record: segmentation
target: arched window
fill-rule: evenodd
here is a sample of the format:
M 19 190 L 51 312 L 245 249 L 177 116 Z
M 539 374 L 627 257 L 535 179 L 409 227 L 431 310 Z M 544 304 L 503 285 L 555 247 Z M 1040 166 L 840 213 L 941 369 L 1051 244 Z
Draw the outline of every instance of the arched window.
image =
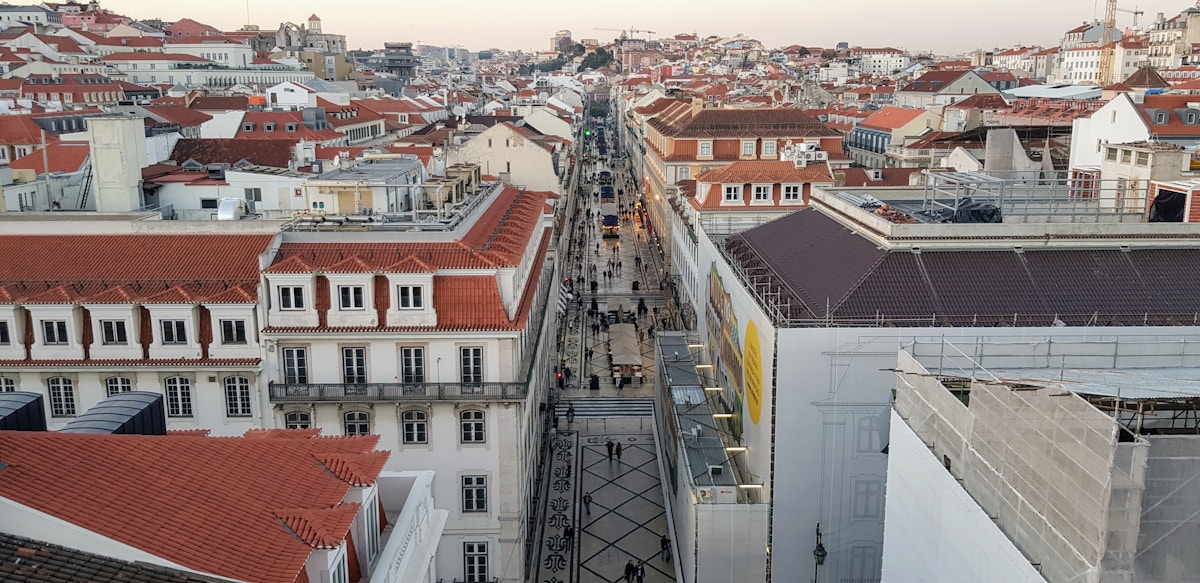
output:
M 252 415 L 252 402 L 249 378 L 241 376 L 231 376 L 224 379 L 226 405 L 228 417 L 248 417 Z
M 167 404 L 167 415 L 170 417 L 192 417 L 193 411 L 191 388 L 191 380 L 185 377 L 170 377 L 164 380 Z
M 292 411 L 285 414 L 285 429 L 307 429 L 311 427 L 311 416 L 309 412 L 301 411 Z
M 413 410 L 403 411 L 402 417 L 403 431 L 403 443 L 408 444 L 422 444 L 427 443 L 427 413 L 423 411 Z
M 56 417 L 67 416 L 74 416 L 76 413 L 76 405 L 72 379 L 61 377 L 55 377 L 47 380 L 47 385 L 50 399 L 51 411 L 51 415 Z
M 109 398 L 120 393 L 132 391 L 132 382 L 130 378 L 126 377 L 109 377 L 105 379 L 106 393 Z
M 12 392 L 16 391 L 16 383 L 15 379 L 4 377 L 0 377 L 0 392 Z
M 368 435 L 371 433 L 370 428 L 370 418 L 369 413 L 362 411 L 349 411 L 344 414 L 344 425 L 345 435 L 349 436 L 362 435 Z
M 461 443 L 481 443 L 485 441 L 485 415 L 483 411 L 477 410 L 468 410 L 460 413 L 461 438 Z

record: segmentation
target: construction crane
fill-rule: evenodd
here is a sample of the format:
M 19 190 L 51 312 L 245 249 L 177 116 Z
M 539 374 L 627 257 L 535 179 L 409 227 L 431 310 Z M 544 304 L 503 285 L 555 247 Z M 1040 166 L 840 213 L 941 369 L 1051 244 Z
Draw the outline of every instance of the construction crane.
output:
M 1110 86 L 1113 82 L 1113 64 L 1115 49 L 1114 45 L 1116 29 L 1117 0 L 1106 0 L 1105 15 L 1103 25 L 1099 66 L 1097 74 L 1097 83 L 1101 88 Z
M 1133 28 L 1137 29 L 1139 21 L 1139 17 L 1145 13 L 1136 6 L 1132 9 L 1120 8 L 1116 8 L 1117 11 L 1127 13 L 1133 15 Z M 1200 4 L 1199 0 L 1196 4 Z
M 599 28 L 593 28 L 596 30 L 620 32 L 621 34 L 621 39 L 631 38 L 634 33 L 644 33 L 648 35 L 653 35 L 657 32 L 648 30 L 638 29 L 631 27 L 627 29 Z M 629 33 L 627 37 L 626 33 Z

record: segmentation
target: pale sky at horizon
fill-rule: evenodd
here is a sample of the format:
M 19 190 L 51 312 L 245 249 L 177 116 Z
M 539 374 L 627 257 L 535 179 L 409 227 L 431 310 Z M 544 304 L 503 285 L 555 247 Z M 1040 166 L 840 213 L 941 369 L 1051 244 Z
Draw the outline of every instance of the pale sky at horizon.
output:
M 408 2 L 404 0 L 345 0 L 339 3 L 310 0 L 249 0 L 250 22 L 272 31 L 283 21 L 301 24 L 316 12 L 326 32 L 345 34 L 350 48 L 381 48 L 384 41 L 406 41 L 445 46 L 462 46 L 472 51 L 490 48 L 548 50 L 551 36 L 560 29 L 572 30 L 573 38 L 613 39 L 620 33 L 597 30 L 593 27 L 651 29 L 656 37 L 695 32 L 703 36 L 743 33 L 772 48 L 794 44 L 830 47 L 842 40 L 860 46 L 889 46 L 954 55 L 980 48 L 1007 47 L 1017 44 L 1053 46 L 1065 31 L 1093 17 L 1103 18 L 1103 0 L 1015 0 L 984 2 L 969 0 L 852 0 L 836 2 L 761 0 L 750 5 L 714 0 L 653 3 L 635 0 L 607 0 L 586 3 L 537 0 L 512 0 L 506 3 L 459 0 L 451 13 L 441 1 Z M 102 0 L 102 6 L 137 19 L 158 18 L 171 21 L 186 17 L 226 30 L 235 30 L 247 23 L 247 0 L 207 0 L 203 2 L 148 0 Z M 1140 0 L 1141 23 L 1152 22 L 1157 11 L 1169 18 L 1194 4 L 1188 0 Z M 1118 27 L 1131 26 L 1133 15 L 1118 13 Z M 580 15 L 582 6 L 597 7 L 596 16 Z

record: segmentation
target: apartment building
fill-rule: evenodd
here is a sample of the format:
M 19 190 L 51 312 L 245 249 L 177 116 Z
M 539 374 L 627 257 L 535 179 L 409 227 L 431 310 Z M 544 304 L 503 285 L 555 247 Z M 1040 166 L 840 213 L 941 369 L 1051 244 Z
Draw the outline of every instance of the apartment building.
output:
M 681 203 L 679 183 L 739 161 L 761 161 L 780 160 L 782 150 L 790 144 L 823 152 L 832 165 L 848 165 L 843 153 L 841 133 L 831 129 L 803 111 L 795 109 L 758 109 L 738 110 L 705 108 L 700 100 L 688 102 L 676 101 L 645 122 L 645 153 L 643 160 L 645 169 L 642 184 L 652 226 L 662 238 L 669 240 L 679 215 L 673 206 Z
M 713 412 L 699 437 L 717 439 L 731 461 L 716 486 L 738 489 L 735 501 L 719 509 L 691 509 L 690 505 L 721 503 L 678 494 L 687 487 L 711 487 L 682 480 L 666 495 L 677 518 L 721 512 L 723 522 L 740 529 L 732 540 L 767 541 L 719 551 L 737 566 L 760 564 L 773 581 L 794 581 L 797 573 L 811 573 L 818 583 L 880 580 L 885 573 L 885 485 L 888 492 L 889 412 L 896 382 L 892 372 L 900 346 L 915 339 L 949 338 L 971 348 L 987 336 L 1018 344 L 1032 340 L 1055 345 L 1082 337 L 1196 335 L 1194 273 L 1184 266 L 1196 260 L 1188 225 L 1148 222 L 1145 199 L 1131 207 L 1114 204 L 1122 196 L 1117 180 L 1098 181 L 1093 195 L 1082 196 L 1062 177 L 1034 186 L 1023 180 L 992 175 L 926 171 L 924 187 L 813 188 L 807 208 L 754 228 L 728 235 L 707 232 L 703 220 L 696 225 L 696 264 L 704 274 L 689 294 L 701 300 L 692 344 L 702 398 Z M 1032 237 L 1055 242 L 1036 251 L 1020 243 Z M 1142 291 L 1117 281 L 1155 281 Z M 937 569 L 941 559 L 908 561 Z M 918 536 L 905 549 L 922 546 Z M 768 504 L 766 520 L 758 513 Z

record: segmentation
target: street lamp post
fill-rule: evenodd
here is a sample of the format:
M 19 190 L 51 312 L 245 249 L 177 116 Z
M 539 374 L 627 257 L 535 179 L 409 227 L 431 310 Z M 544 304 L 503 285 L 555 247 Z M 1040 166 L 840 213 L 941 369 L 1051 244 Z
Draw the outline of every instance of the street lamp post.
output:
M 814 583 L 818 583 L 819 567 L 823 565 L 828 554 L 822 542 L 822 536 L 819 522 L 817 523 L 816 530 L 816 545 L 813 551 L 814 561 Z

